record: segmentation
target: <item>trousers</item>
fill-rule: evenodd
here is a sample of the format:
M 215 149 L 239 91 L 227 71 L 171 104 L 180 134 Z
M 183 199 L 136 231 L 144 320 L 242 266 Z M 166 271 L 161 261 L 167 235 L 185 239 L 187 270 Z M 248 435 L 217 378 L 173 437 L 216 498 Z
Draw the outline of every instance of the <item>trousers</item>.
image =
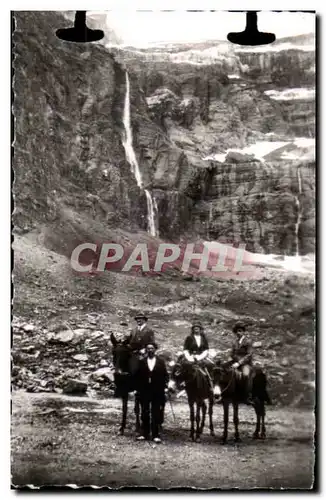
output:
M 141 414 L 142 428 L 142 434 L 147 438 L 149 437 L 151 432 L 152 438 L 159 437 L 159 428 L 162 423 L 162 406 L 164 403 L 164 394 L 163 398 L 156 395 L 140 394 L 141 406 L 142 410 Z

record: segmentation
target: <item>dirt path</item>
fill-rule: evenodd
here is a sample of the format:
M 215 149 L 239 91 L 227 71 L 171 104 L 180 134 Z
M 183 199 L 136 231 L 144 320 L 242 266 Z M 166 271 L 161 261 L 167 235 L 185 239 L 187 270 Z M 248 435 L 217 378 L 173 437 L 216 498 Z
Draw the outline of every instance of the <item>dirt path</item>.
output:
M 160 488 L 186 487 L 207 488 L 310 488 L 313 482 L 314 461 L 312 440 L 314 425 L 313 412 L 284 409 L 267 410 L 267 440 L 254 442 L 251 438 L 254 428 L 254 411 L 244 406 L 240 410 L 240 429 L 242 440 L 240 444 L 233 444 L 233 428 L 231 424 L 230 444 L 223 446 L 219 444 L 222 428 L 222 409 L 219 405 L 214 408 L 214 421 L 217 438 L 210 437 L 207 428 L 201 443 L 190 443 L 188 436 L 188 406 L 183 402 L 174 402 L 175 423 L 170 408 L 166 407 L 164 442 L 160 446 L 147 442 L 141 443 L 135 442 L 132 426 L 134 420 L 132 414 L 125 436 L 118 436 L 117 432 L 120 415 L 120 403 L 117 399 L 105 400 L 92 400 L 88 398 L 75 398 L 51 394 L 30 394 L 18 391 L 12 394 L 12 484 L 18 486 L 29 484 L 38 485 L 93 485 L 117 488 L 124 486 L 148 486 Z

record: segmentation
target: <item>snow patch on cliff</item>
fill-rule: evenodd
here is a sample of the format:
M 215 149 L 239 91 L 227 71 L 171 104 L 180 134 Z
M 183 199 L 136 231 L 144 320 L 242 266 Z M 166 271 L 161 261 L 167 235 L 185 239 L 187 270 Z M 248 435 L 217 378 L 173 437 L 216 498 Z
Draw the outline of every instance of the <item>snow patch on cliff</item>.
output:
M 210 160 L 217 161 L 223 164 L 228 154 L 230 152 L 236 152 L 245 155 L 253 155 L 258 159 L 256 160 L 264 161 L 264 157 L 269 154 L 273 151 L 277 150 L 291 143 L 288 142 L 282 142 L 260 141 L 256 143 L 248 146 L 242 149 L 229 149 L 224 153 L 216 154 L 205 157 L 203 160 Z
M 229 152 L 235 152 L 244 155 L 243 161 L 245 161 L 247 155 L 252 155 L 259 161 L 263 162 L 272 159 L 295 160 L 303 160 L 313 161 L 315 157 L 315 138 L 298 137 L 291 141 L 259 141 L 255 144 L 249 145 L 242 149 L 234 149 L 236 148 L 229 149 L 225 152 L 211 155 L 204 157 L 203 160 L 208 161 L 216 161 L 220 163 L 224 163 Z M 272 134 L 266 134 L 266 136 L 270 136 Z M 271 159 L 270 154 L 274 156 Z
M 263 92 L 272 99 L 280 101 L 299 100 L 315 100 L 315 89 L 297 88 L 289 88 L 291 89 L 280 90 L 282 91 L 274 90 L 268 90 Z
M 235 52 L 237 53 L 240 52 L 262 53 L 271 52 L 278 52 L 282 51 L 295 50 L 309 52 L 315 52 L 315 45 L 298 45 L 290 43 L 282 43 L 278 45 L 270 44 L 262 46 L 237 48 Z
M 271 267 L 286 271 L 293 271 L 301 273 L 315 274 L 315 254 L 310 254 L 302 256 L 287 256 L 275 254 L 267 254 L 250 252 L 242 248 L 236 248 L 230 245 L 229 245 L 215 241 L 204 241 L 203 243 L 208 250 L 212 253 L 220 254 L 225 257 L 233 259 L 243 266 Z

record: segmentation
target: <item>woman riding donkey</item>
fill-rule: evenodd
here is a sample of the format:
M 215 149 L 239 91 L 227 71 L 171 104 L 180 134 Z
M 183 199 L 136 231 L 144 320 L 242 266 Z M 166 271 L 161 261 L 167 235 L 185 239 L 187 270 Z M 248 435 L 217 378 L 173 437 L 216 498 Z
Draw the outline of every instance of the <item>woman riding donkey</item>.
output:
M 202 323 L 194 322 L 191 329 L 191 334 L 186 337 L 184 344 L 184 350 L 182 355 L 174 365 L 171 375 L 171 381 L 169 385 L 170 390 L 174 392 L 176 384 L 180 388 L 184 387 L 187 395 L 190 412 L 190 436 L 192 440 L 199 441 L 205 424 L 205 418 L 207 409 L 206 400 L 208 400 L 208 409 L 210 432 L 214 436 L 214 431 L 212 418 L 214 398 L 213 391 L 213 384 L 207 368 L 211 364 L 208 358 L 208 352 L 209 348 L 208 341 L 204 333 Z
M 184 348 L 183 352 L 186 363 L 194 363 L 201 368 L 202 372 L 206 375 L 211 386 L 213 386 L 210 374 L 208 369 L 212 367 L 212 362 L 208 359 L 209 348 L 209 344 L 202 325 L 199 321 L 192 323 L 191 334 L 186 337 L 184 344 Z

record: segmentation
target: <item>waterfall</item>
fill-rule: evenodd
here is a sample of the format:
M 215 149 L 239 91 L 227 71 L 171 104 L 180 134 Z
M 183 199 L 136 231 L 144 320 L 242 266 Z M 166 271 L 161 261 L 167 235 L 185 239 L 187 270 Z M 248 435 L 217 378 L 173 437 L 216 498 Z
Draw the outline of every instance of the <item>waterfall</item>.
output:
M 135 152 L 132 144 L 133 140 L 132 133 L 130 115 L 130 84 L 128 72 L 126 70 L 126 91 L 124 104 L 123 121 L 125 132 L 125 136 L 122 141 L 128 163 L 130 164 L 131 170 L 136 180 L 138 187 L 143 188 L 143 183 L 141 174 Z M 155 198 L 153 197 L 148 189 L 144 189 L 146 195 L 147 205 L 147 211 L 148 231 L 152 236 L 156 236 L 157 232 L 155 224 L 155 215 L 154 206 L 156 206 Z
M 302 192 L 302 182 L 300 170 L 299 166 L 297 170 L 298 186 L 298 196 L 295 197 L 295 201 L 297 208 L 298 212 L 297 219 L 295 226 L 296 249 L 296 254 L 297 258 L 300 254 L 299 253 L 299 237 L 298 232 L 299 234 L 299 229 L 302 217 L 302 212 L 301 208 L 300 199 Z
M 152 236 L 156 236 L 155 220 L 154 211 L 153 199 L 150 193 L 146 188 L 145 190 L 145 191 L 147 202 L 148 217 L 147 215 L 148 222 L 148 227 L 149 231 Z

